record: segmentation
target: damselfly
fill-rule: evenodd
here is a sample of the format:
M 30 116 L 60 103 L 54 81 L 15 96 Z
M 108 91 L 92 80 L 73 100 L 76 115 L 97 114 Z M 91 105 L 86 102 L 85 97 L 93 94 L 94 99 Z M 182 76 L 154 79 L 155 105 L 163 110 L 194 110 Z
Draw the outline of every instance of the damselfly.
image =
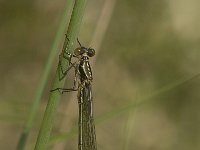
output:
M 77 98 L 78 98 L 79 110 L 79 132 L 78 149 L 81 150 L 97 150 L 96 138 L 94 121 L 93 116 L 93 110 L 92 103 L 93 99 L 92 92 L 92 88 L 91 83 L 93 79 L 92 72 L 89 61 L 89 57 L 93 57 L 95 54 L 95 50 L 91 48 L 87 48 L 82 46 L 78 40 L 77 38 L 78 44 L 79 42 L 80 47 L 76 48 L 73 55 L 69 54 L 68 53 L 69 57 L 63 57 L 69 60 L 69 64 L 70 64 L 67 70 L 65 72 L 63 69 L 61 62 L 59 62 L 62 74 L 63 74 L 63 78 L 67 75 L 68 71 L 72 68 L 75 68 L 75 75 L 74 84 L 73 88 L 68 89 L 58 88 L 51 91 L 59 90 L 61 93 L 73 91 L 78 91 Z M 74 57 L 78 60 L 72 64 L 71 59 L 72 57 Z

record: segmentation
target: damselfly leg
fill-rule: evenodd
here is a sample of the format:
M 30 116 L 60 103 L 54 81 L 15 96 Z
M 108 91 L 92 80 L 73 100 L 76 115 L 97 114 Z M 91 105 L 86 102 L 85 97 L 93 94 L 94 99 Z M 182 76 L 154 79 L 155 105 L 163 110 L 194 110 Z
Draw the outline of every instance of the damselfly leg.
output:
M 68 68 L 65 70 L 64 70 L 60 60 L 59 61 L 59 67 L 61 71 L 59 73 L 59 79 L 60 81 L 66 76 L 69 71 L 70 69 L 71 71 L 71 69 L 76 67 L 75 64 L 76 66 L 76 62 L 74 63 L 73 64 L 70 60 L 69 64 L 70 64 Z M 60 75 L 60 73 L 61 73 L 61 74 Z
M 75 63 L 73 63 L 71 62 L 73 55 L 74 54 L 72 54 L 67 51 L 66 52 L 67 49 L 67 47 L 65 51 L 63 51 L 59 56 L 59 62 L 58 67 L 62 70 L 60 71 L 59 72 L 59 80 L 61 80 L 66 76 L 68 72 L 71 68 L 75 68 L 76 61 Z M 64 71 L 62 63 L 61 59 L 62 61 L 62 57 L 66 59 L 67 61 L 68 59 L 69 67 Z M 70 41 L 67 35 L 68 34 L 64 34 L 66 35 L 66 40 L 67 38 L 68 42 Z
M 74 62 L 73 64 L 71 64 L 67 70 L 63 71 L 63 70 L 62 66 L 60 66 L 62 74 L 63 74 L 63 78 L 62 79 L 66 76 L 69 71 L 74 67 L 75 69 L 75 74 L 74 78 L 73 87 L 71 88 L 57 88 L 50 91 L 51 92 L 58 90 L 62 95 L 65 91 L 66 92 L 77 91 L 78 89 L 78 87 L 76 87 L 77 81 L 77 70 Z
M 62 94 L 65 92 L 69 92 L 76 91 L 79 89 L 67 88 L 57 88 L 52 90 L 49 92 L 57 91 L 57 90 Z

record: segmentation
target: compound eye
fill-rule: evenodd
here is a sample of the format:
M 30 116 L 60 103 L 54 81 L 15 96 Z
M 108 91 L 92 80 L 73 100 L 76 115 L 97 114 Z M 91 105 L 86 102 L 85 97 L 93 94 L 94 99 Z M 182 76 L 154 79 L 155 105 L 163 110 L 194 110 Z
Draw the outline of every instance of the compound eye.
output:
M 95 54 L 95 50 L 91 48 L 89 48 L 87 54 L 89 57 L 93 57 Z
M 76 48 L 74 51 L 74 55 L 77 56 L 81 55 L 82 53 L 82 52 L 81 48 Z

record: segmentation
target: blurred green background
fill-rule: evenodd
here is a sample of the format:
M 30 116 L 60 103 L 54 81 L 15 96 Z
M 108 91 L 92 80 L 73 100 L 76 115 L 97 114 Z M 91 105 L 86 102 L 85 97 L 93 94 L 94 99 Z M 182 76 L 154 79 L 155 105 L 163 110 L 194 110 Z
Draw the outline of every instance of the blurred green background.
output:
M 93 87 L 94 99 L 94 111 L 96 119 L 97 141 L 99 150 L 200 150 L 200 101 L 200 78 L 191 78 L 199 74 L 200 56 L 200 18 L 200 1 L 194 0 L 127 0 L 113 2 L 113 11 L 101 45 L 97 50 L 97 54 L 93 61 L 92 65 L 94 77 Z M 32 1 L 21 0 L 17 1 L 10 1 L 0 0 L 0 7 L 0 81 L 1 85 L 0 96 L 0 150 L 13 150 L 15 149 L 28 113 L 51 47 L 62 15 L 64 12 L 66 1 L 62 0 L 54 1 L 40 0 Z M 73 94 L 64 94 L 59 106 L 52 135 L 58 135 L 61 133 L 67 133 L 77 126 L 78 114 L 76 96 Z M 107 1 L 89 0 L 86 11 L 80 31 L 79 38 L 83 45 L 97 48 L 90 44 L 100 15 Z M 33 149 L 36 140 L 42 117 L 47 103 L 51 82 L 53 79 L 58 60 L 58 55 L 55 59 L 49 79 L 43 95 L 41 104 L 38 112 L 26 146 L 26 150 Z M 77 135 L 73 136 L 69 135 L 68 138 L 51 145 L 48 149 L 57 150 L 67 149 L 72 150 L 77 150 Z M 187 79 L 190 80 L 178 86 L 172 86 Z M 63 41 L 59 41 L 58 54 L 62 47 Z M 73 80 L 72 74 L 70 75 L 68 80 Z

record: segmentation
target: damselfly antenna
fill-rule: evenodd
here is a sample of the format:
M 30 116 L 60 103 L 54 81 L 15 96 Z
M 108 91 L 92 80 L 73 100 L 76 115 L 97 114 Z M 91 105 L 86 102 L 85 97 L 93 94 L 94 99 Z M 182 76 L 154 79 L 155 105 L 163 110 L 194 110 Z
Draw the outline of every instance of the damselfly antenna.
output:
M 81 48 L 82 46 L 79 40 L 78 39 L 77 37 L 77 41 L 79 44 Z

